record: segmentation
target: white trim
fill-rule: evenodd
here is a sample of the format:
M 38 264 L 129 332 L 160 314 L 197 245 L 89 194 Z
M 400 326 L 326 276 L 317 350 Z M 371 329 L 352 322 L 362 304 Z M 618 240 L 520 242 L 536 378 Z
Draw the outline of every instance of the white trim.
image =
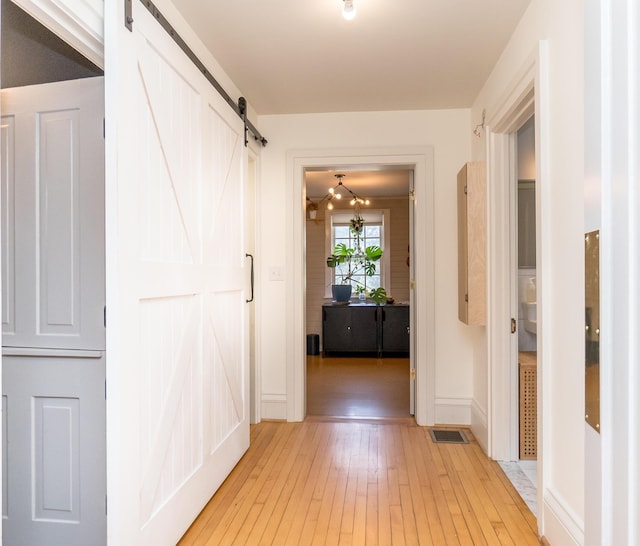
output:
M 86 1 L 42 0 L 11 0 L 17 5 L 100 68 L 104 68 L 104 45 L 103 20 L 104 4 L 103 0 Z
M 2 357 L 32 357 L 55 358 L 102 358 L 104 351 L 96 350 L 70 349 L 44 348 L 26 347 L 2 347 Z
M 537 352 L 538 356 L 537 379 L 538 405 L 538 505 L 542 505 L 542 492 L 550 480 L 543 463 L 551 458 L 551 408 L 545 402 L 545 394 L 552 392 L 546 368 L 551 361 L 549 348 L 544 342 L 546 332 L 553 328 L 552 306 L 543 304 L 551 301 L 550 288 L 550 223 L 551 197 L 548 144 L 550 140 L 548 125 L 549 116 L 548 65 L 547 42 L 540 41 L 498 103 L 491 109 L 487 124 L 488 212 L 488 340 L 488 455 L 497 460 L 515 460 L 517 456 L 515 437 L 517 428 L 517 370 L 514 365 L 512 333 L 505 327 L 513 313 L 512 297 L 503 287 L 511 286 L 510 225 L 510 189 L 516 178 L 510 160 L 515 150 L 512 134 L 535 112 L 536 182 L 536 245 L 538 312 Z M 544 510 L 538 517 L 538 530 L 545 530 Z
M 472 400 L 469 398 L 436 398 L 436 419 L 435 423 L 438 425 L 460 425 L 469 426 L 471 423 L 471 414 Z
M 261 338 L 261 323 L 258 319 L 261 315 L 262 298 L 258 297 L 255 291 L 261 284 L 261 270 L 256 257 L 258 245 L 258 228 L 261 224 L 262 210 L 256 205 L 261 202 L 260 163 L 260 156 L 259 149 L 249 146 L 247 150 L 248 164 L 248 177 L 252 175 L 253 179 L 252 197 L 254 202 L 253 212 L 254 216 L 253 224 L 254 284 L 254 301 L 247 304 L 254 306 L 253 313 L 254 317 L 252 334 L 253 338 L 253 358 L 251 374 L 254 382 L 253 389 L 250 394 L 251 398 L 250 403 L 252 410 L 250 418 L 251 424 L 259 423 L 262 418 L 262 406 L 261 399 L 262 391 Z
M 435 422 L 435 295 L 434 222 L 434 182 L 433 149 L 429 147 L 317 150 L 295 150 L 287 153 L 287 206 L 286 278 L 291 279 L 291 290 L 287 293 L 286 310 L 286 323 L 291 326 L 287 331 L 285 356 L 287 374 L 287 421 L 302 421 L 305 416 L 305 395 L 306 391 L 305 364 L 305 281 L 304 246 L 305 220 L 304 169 L 311 167 L 333 166 L 337 168 L 349 166 L 396 165 L 413 168 L 415 175 L 416 212 L 415 219 L 416 247 L 419 251 L 415 253 L 416 281 L 416 331 L 420 334 L 413 336 L 416 347 L 414 362 L 416 370 L 416 420 L 419 425 L 429 425 Z
M 514 165 L 509 159 L 515 156 L 515 135 L 491 132 L 487 141 L 488 219 L 488 294 L 487 303 L 488 377 L 488 454 L 495 459 L 508 461 L 517 460 L 517 443 L 514 450 L 513 437 L 517 437 L 516 398 L 514 406 L 514 395 L 517 391 L 517 371 L 514 367 L 516 335 L 511 333 L 508 327 L 510 317 L 514 317 L 513 284 L 513 262 L 511 229 L 512 194 L 511 189 L 515 179 Z
M 284 395 L 275 395 L 263 394 L 261 398 L 260 409 L 261 415 L 261 419 L 266 420 L 287 420 L 287 397 Z
M 551 489 L 547 489 L 544 494 L 544 500 L 542 512 L 545 518 L 545 536 L 554 536 L 554 544 L 572 544 L 579 546 L 584 544 L 584 523 L 570 507 L 563 502 L 561 498 Z M 558 540 L 558 536 L 563 536 L 563 540 Z
M 470 420 L 471 422 L 471 430 L 475 438 L 482 448 L 485 453 L 488 452 L 488 421 L 486 408 L 482 408 L 475 399 L 472 399 L 470 408 L 471 416 Z
M 640 538 L 640 524 L 638 516 L 640 505 L 640 418 L 639 414 L 640 374 L 637 367 L 640 354 L 640 341 L 638 337 L 640 294 L 637 281 L 640 270 L 639 230 L 640 226 L 640 197 L 637 180 L 640 169 L 640 160 L 637 153 L 640 133 L 640 115 L 637 104 L 640 93 L 640 72 L 638 68 L 638 34 L 640 30 L 640 14 L 636 2 L 608 0 L 601 3 L 601 49 L 600 53 L 601 71 L 600 103 L 601 113 L 601 164 L 600 299 L 601 303 L 600 372 L 601 409 L 600 426 L 602 452 L 601 471 L 602 498 L 600 502 L 602 536 L 598 537 L 601 544 L 637 545 Z

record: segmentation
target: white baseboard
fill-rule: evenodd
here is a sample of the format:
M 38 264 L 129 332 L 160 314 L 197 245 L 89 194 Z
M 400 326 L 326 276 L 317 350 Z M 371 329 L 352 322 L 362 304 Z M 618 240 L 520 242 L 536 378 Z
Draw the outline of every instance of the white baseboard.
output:
M 486 410 L 479 406 L 475 399 L 471 399 L 471 430 L 475 438 L 485 453 L 488 453 L 488 423 Z
M 469 426 L 471 423 L 471 399 L 461 398 L 436 398 L 435 405 L 435 425 L 460 425 Z
M 584 544 L 584 523 L 556 492 L 550 489 L 545 489 L 543 496 L 543 525 L 542 534 L 551 545 L 572 545 L 579 546 Z
M 287 404 L 286 395 L 263 395 L 261 399 L 261 419 L 266 420 L 287 420 Z

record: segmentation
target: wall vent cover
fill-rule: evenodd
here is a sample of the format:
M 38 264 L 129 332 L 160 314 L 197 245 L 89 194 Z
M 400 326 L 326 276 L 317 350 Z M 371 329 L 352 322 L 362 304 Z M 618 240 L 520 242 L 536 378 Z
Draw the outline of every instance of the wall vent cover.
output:
M 430 429 L 430 434 L 433 442 L 438 443 L 451 443 L 464 444 L 468 443 L 468 440 L 462 431 L 456 430 L 434 429 Z

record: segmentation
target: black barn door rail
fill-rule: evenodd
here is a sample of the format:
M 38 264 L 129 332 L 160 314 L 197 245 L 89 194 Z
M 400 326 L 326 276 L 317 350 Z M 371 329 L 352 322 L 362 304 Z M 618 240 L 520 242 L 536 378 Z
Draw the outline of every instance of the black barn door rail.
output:
M 262 146 L 266 146 L 267 141 L 247 118 L 246 105 L 246 101 L 244 97 L 240 97 L 237 104 L 216 80 L 196 55 L 177 32 L 173 28 L 169 22 L 151 0 L 140 0 L 141 4 L 150 12 L 160 25 L 174 41 L 209 82 L 243 121 L 245 126 L 245 147 L 248 143 L 247 134 L 250 131 L 255 140 L 260 142 Z M 125 25 L 128 30 L 133 31 L 132 0 L 125 0 Z

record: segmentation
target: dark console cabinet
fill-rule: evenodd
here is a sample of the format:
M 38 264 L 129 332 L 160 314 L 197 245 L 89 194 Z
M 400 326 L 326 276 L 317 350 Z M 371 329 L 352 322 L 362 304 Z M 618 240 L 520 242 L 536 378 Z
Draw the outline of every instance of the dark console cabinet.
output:
M 408 354 L 410 349 L 409 305 L 388 305 L 380 307 L 380 312 L 382 315 L 382 353 L 397 353 Z
M 397 305 L 377 306 L 373 304 L 358 304 L 342 305 L 324 304 L 323 309 L 323 352 L 328 353 L 346 353 L 409 354 L 409 305 Z

